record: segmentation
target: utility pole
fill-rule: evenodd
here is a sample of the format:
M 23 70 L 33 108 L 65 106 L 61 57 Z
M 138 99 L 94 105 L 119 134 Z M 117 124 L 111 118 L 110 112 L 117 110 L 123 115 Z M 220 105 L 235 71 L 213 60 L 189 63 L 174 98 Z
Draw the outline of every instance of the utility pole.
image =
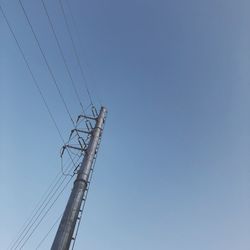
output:
M 84 195 L 88 187 L 89 178 L 94 160 L 96 155 L 97 150 L 101 137 L 106 115 L 108 110 L 102 106 L 97 118 L 87 117 L 88 118 L 95 120 L 95 125 L 90 134 L 90 139 L 85 151 L 85 154 L 77 174 L 69 199 L 60 223 L 55 237 L 52 245 L 51 250 L 69 250 L 70 246 L 73 236 L 77 221 L 79 218 L 79 214 L 81 211 L 81 205 L 84 199 Z

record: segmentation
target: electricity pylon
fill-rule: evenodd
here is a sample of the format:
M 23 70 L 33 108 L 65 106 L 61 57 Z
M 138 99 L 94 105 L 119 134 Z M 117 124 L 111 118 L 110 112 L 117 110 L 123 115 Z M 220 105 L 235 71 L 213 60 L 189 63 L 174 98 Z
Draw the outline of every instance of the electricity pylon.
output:
M 79 214 L 82 213 L 81 209 L 81 205 L 86 198 L 86 193 L 88 189 L 89 180 L 100 141 L 102 133 L 107 112 L 107 108 L 101 107 L 99 114 L 97 114 L 96 109 L 92 110 L 93 116 L 89 116 L 81 115 L 78 117 L 78 121 L 82 119 L 85 120 L 86 130 L 79 129 L 75 128 L 71 132 L 70 138 L 74 133 L 78 136 L 78 147 L 67 144 L 63 146 L 62 155 L 65 150 L 72 149 L 79 150 L 84 152 L 84 157 L 78 170 L 74 184 L 60 223 L 55 237 L 52 245 L 51 250 L 69 250 L 72 240 L 75 240 L 73 236 L 76 226 L 77 222 L 80 218 Z M 81 133 L 88 134 L 88 140 L 87 142 L 81 137 Z M 95 123 L 94 127 L 92 124 L 93 120 Z

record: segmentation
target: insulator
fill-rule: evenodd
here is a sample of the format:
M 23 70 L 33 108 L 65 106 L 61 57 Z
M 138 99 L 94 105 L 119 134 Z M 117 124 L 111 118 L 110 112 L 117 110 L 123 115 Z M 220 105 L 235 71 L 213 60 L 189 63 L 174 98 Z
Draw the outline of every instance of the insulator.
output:
M 91 122 L 88 120 L 86 120 L 85 123 L 88 130 L 89 131 L 91 131 L 93 128 Z
M 94 117 L 97 117 L 98 115 L 97 111 L 95 107 L 96 106 L 92 106 L 92 113 Z
M 78 141 L 82 149 L 85 150 L 87 146 L 87 145 L 85 141 L 81 136 L 80 138 L 79 136 Z M 84 146 L 82 145 L 84 144 Z M 82 143 L 83 141 L 83 144 Z
M 64 145 L 61 150 L 60 157 L 62 158 L 63 155 L 66 147 L 66 145 Z
M 69 139 L 70 140 L 75 130 L 76 129 L 72 129 L 70 134 Z

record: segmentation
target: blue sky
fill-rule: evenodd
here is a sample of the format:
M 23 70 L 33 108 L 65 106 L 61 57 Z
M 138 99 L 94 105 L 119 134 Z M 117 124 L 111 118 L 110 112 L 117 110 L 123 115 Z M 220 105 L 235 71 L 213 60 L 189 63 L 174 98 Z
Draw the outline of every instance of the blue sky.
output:
M 93 95 L 96 103 L 100 102 L 107 106 L 109 113 L 95 172 L 77 242 L 76 249 L 131 250 L 135 249 L 180 250 L 248 250 L 250 245 L 249 158 L 250 130 L 249 102 L 250 62 L 249 1 L 215 0 L 191 1 L 155 0 L 122 0 L 93 1 L 73 0 L 69 2 L 81 35 L 78 41 L 71 18 L 70 24 L 78 51 Z M 0 232 L 1 249 L 6 249 L 32 211 L 42 195 L 60 169 L 59 151 L 62 143 L 35 87 L 15 43 L 2 16 L 0 15 L 0 168 L 1 221 Z M 22 46 L 63 135 L 66 139 L 71 128 L 71 124 L 46 68 L 17 0 L 1 0 L 1 4 Z M 75 118 L 79 114 L 80 108 L 75 96 L 40 1 L 22 0 L 72 114 Z M 88 100 L 58 2 L 45 0 L 47 6 L 83 102 L 87 106 Z M 70 190 L 70 186 L 46 218 L 24 249 L 35 249 L 39 241 L 63 210 Z M 53 231 L 40 249 L 49 249 L 55 232 Z

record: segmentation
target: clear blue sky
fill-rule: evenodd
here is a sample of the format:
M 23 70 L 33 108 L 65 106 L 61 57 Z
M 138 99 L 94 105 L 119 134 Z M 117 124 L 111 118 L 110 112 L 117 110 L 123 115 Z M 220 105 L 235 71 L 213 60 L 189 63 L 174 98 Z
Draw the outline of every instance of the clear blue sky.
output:
M 250 245 L 250 199 L 250 153 L 250 86 L 250 2 L 245 0 L 125 0 L 93 0 L 89 1 L 71 0 L 70 4 L 79 28 L 81 43 L 76 39 L 73 23 L 69 21 L 93 96 L 107 106 L 109 114 L 92 184 L 78 238 L 76 249 L 107 250 L 248 250 Z M 60 168 L 59 150 L 62 144 L 28 72 L 15 43 L 2 16 L 0 15 L 0 195 L 1 199 L 0 228 L 1 249 L 5 249 L 16 236 L 19 230 Z M 63 134 L 66 139 L 71 125 L 45 66 L 17 0 L 0 0 L 14 29 Z M 40 1 L 22 0 L 72 113 L 76 117 L 80 110 L 45 15 Z M 88 104 L 86 92 L 83 86 L 57 0 L 53 1 L 45 0 L 84 104 Z M 66 192 L 24 249 L 33 249 L 63 209 L 70 189 Z M 54 232 L 40 249 L 49 249 Z

